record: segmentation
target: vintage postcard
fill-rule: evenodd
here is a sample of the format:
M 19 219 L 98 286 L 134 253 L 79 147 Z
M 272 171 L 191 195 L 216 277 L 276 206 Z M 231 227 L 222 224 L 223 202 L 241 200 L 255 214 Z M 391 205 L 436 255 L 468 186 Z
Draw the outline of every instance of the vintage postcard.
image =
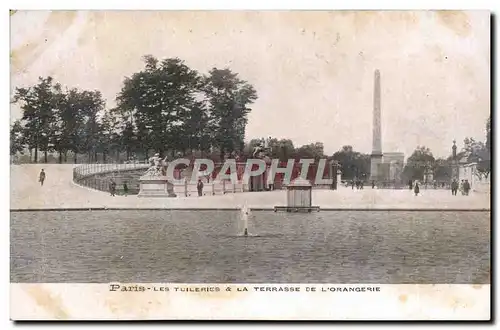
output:
M 491 226 L 490 11 L 46 11 L 10 10 L 10 249 L 11 319 L 24 320 L 490 320 Z

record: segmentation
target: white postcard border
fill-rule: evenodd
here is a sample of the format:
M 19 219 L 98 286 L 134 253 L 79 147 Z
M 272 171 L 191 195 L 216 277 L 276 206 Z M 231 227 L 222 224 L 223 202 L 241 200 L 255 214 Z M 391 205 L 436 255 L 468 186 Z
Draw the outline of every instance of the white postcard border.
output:
M 73 320 L 77 319 L 94 320 L 267 320 L 482 320 L 490 320 L 490 285 L 389 285 L 367 284 L 188 284 L 137 283 L 83 284 L 13 284 L 11 286 L 11 318 L 15 320 Z
M 463 0 L 447 1 L 438 0 L 428 1 L 401 2 L 396 0 L 382 1 L 376 2 L 376 8 L 373 7 L 375 3 L 367 1 L 350 1 L 344 4 L 335 3 L 335 9 L 341 9 L 347 7 L 354 9 L 381 9 L 389 7 L 404 9 L 454 8 L 459 9 L 498 9 L 499 2 L 482 0 L 471 2 Z M 24 284 L 12 284 L 8 285 L 9 281 L 8 263 L 9 255 L 9 186 L 4 184 L 1 189 L 2 201 L 4 212 L 3 245 L 3 261 L 1 282 L 3 283 L 2 290 L 5 299 L 1 300 L 3 313 L 2 318 L 2 328 L 11 328 L 15 325 L 7 323 L 9 310 L 9 301 L 6 293 L 10 291 L 10 308 L 12 317 L 20 301 L 14 297 L 17 290 L 23 290 Z M 489 289 L 491 285 L 483 285 L 481 290 L 469 291 L 472 287 L 468 285 L 454 285 L 448 287 L 447 292 L 454 293 L 462 292 L 462 286 L 466 292 L 473 292 L 473 296 L 490 303 Z M 71 2 L 73 8 L 81 8 L 85 7 L 99 9 L 111 9 L 125 2 L 109 1 L 87 1 L 83 2 Z M 9 8 L 38 8 L 42 5 L 34 0 L 28 1 L 23 0 L 19 1 L 5 1 L 4 13 Z M 4 30 L 3 47 L 7 52 L 8 44 L 8 15 L 2 15 Z M 68 7 L 68 2 L 51 0 L 43 2 L 47 8 Z M 312 0 L 305 2 L 309 7 L 314 6 L 332 7 L 332 2 Z M 9 75 L 4 75 L 3 82 L 4 92 L 3 96 L 4 104 L 9 100 L 8 86 L 9 82 Z M 0 165 L 5 173 L 9 173 L 8 156 L 4 151 L 1 156 L 4 161 Z M 141 1 L 140 6 L 146 5 L 152 8 L 161 6 L 165 2 L 155 1 Z M 4 137 L 1 141 L 3 146 L 2 150 L 7 150 L 8 139 L 7 130 L 4 130 Z M 283 5 L 276 7 L 291 8 L 296 1 L 282 1 Z M 190 1 L 194 7 L 206 6 L 207 1 Z M 22 302 L 27 311 L 35 305 L 33 300 Z M 72 284 L 33 284 L 42 288 L 48 285 L 65 286 L 72 286 Z M 269 1 L 252 1 L 253 5 L 261 7 Z M 212 1 L 213 5 L 208 6 L 214 8 L 228 1 Z M 4 110 L 2 123 L 8 122 L 9 112 Z M 9 68 L 8 61 L 3 61 L 4 72 L 8 72 Z M 408 285 L 408 288 L 417 288 L 417 285 Z M 101 328 L 97 325 L 89 325 L 93 328 Z M 500 169 L 500 165 L 498 163 L 494 170 Z M 493 92 L 498 92 L 498 84 Z M 73 298 L 78 301 L 79 294 Z M 185 6 L 186 2 L 177 2 Z M 500 148 L 496 140 L 494 145 Z M 72 293 L 68 288 L 67 293 Z M 250 2 L 245 4 L 249 6 Z

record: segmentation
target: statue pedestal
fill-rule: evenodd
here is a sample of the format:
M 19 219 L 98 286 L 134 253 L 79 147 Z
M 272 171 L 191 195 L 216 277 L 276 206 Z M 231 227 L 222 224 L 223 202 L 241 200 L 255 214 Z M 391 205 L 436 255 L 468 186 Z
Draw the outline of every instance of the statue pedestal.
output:
M 173 184 L 168 181 L 166 176 L 143 176 L 139 179 L 140 183 L 140 191 L 137 197 L 176 197 L 173 188 Z

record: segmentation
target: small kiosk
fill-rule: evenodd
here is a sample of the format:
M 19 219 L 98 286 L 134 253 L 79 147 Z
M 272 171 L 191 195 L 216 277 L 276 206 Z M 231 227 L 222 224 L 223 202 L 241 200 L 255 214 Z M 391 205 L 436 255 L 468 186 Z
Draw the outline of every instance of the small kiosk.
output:
M 274 211 L 299 212 L 311 212 L 312 210 L 319 211 L 319 206 L 312 206 L 312 187 L 311 183 L 307 180 L 300 177 L 290 183 L 287 187 L 287 206 L 275 206 Z

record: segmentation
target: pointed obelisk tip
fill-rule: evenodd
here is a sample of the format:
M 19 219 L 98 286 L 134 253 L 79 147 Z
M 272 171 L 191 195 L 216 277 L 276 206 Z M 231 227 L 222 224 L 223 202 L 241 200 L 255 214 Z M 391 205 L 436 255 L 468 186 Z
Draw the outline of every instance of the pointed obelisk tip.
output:
M 375 71 L 375 76 L 380 76 L 380 71 L 381 70 L 377 69 Z

